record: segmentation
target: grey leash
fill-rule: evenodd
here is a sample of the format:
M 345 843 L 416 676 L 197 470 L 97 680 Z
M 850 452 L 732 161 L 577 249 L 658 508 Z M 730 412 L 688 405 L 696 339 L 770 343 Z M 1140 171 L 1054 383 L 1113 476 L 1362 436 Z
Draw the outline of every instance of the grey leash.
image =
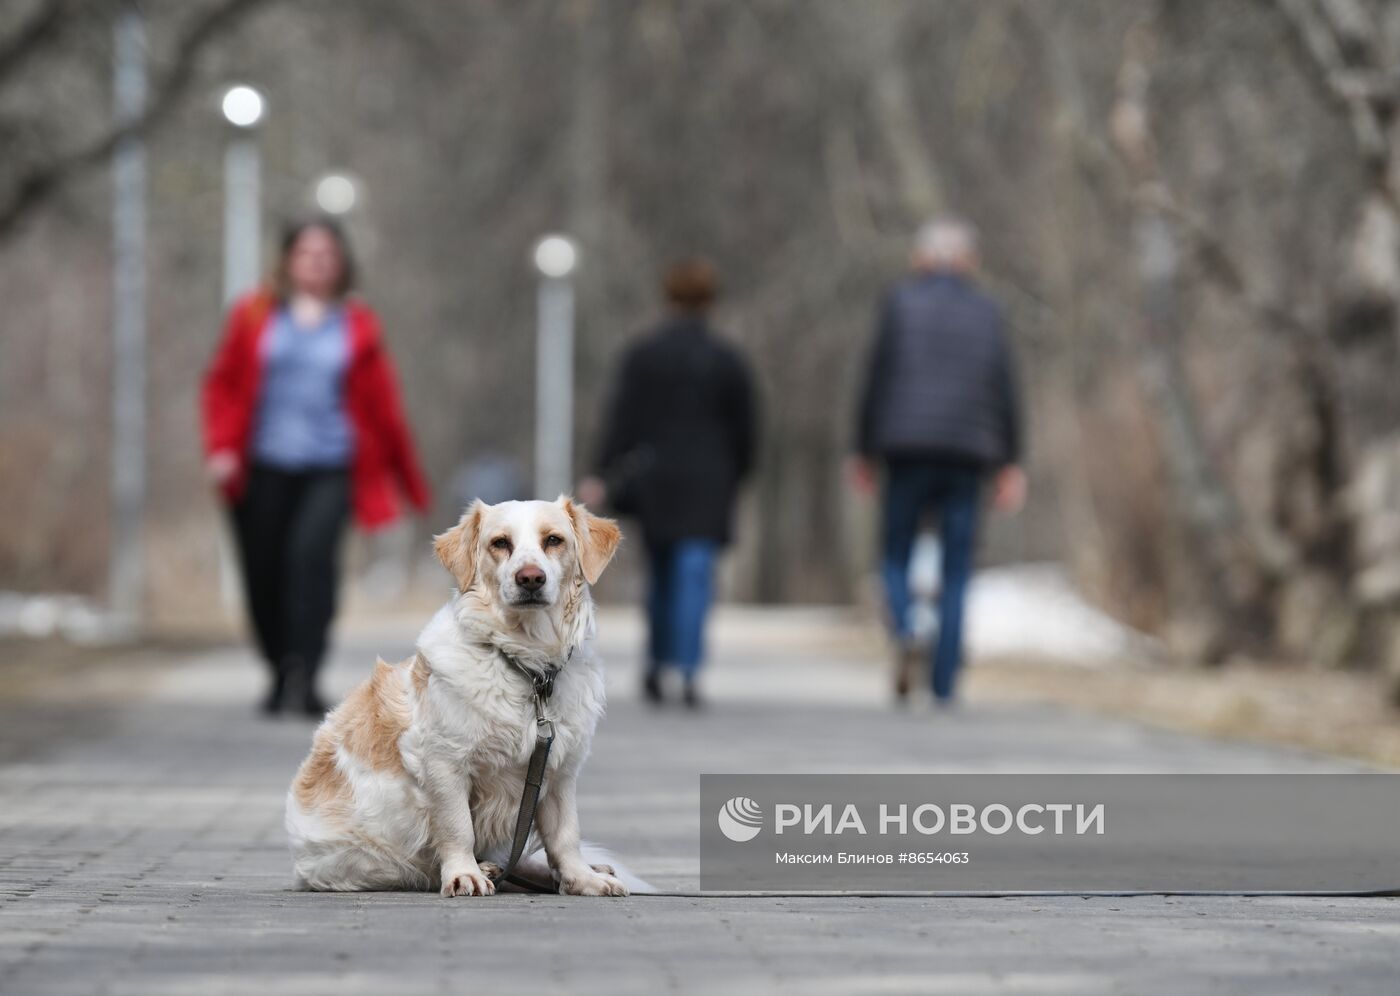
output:
M 544 670 L 533 670 L 524 666 L 510 654 L 497 648 L 503 659 L 532 683 L 536 724 L 536 742 L 529 761 L 510 854 L 501 876 L 503 880 L 528 891 L 547 893 L 554 892 L 553 888 L 514 873 L 514 869 L 523 855 L 532 829 L 548 758 L 554 735 L 554 728 L 545 708 L 553 693 L 555 678 L 572 657 L 572 647 L 562 666 L 547 665 Z

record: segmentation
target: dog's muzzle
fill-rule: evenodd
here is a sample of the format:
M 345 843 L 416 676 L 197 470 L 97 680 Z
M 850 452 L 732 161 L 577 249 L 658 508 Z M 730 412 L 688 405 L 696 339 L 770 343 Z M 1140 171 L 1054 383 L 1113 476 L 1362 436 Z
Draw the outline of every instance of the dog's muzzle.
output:
M 534 593 L 524 592 L 511 599 L 509 604 L 513 607 L 547 607 L 551 602 L 546 598 L 542 592 Z

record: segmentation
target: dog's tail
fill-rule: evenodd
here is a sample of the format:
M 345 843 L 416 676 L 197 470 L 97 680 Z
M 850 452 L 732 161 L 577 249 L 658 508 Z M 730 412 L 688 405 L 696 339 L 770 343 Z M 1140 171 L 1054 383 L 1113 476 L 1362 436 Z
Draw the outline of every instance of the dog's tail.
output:
M 604 864 L 613 868 L 615 876 L 634 894 L 653 893 L 657 891 L 656 887 L 642 879 L 625 866 L 613 853 L 603 846 L 587 841 L 582 841 L 581 848 L 584 859 L 590 864 Z

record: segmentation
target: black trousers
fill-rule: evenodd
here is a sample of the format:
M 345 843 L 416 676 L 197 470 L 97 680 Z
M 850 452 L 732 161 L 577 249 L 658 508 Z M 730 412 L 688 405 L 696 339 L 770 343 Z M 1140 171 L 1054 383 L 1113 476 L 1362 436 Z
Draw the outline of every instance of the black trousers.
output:
M 339 552 L 349 513 L 349 479 L 345 469 L 288 471 L 253 465 L 243 498 L 233 510 L 248 609 L 259 650 L 279 680 L 293 673 L 310 682 L 324 657 L 336 603 Z

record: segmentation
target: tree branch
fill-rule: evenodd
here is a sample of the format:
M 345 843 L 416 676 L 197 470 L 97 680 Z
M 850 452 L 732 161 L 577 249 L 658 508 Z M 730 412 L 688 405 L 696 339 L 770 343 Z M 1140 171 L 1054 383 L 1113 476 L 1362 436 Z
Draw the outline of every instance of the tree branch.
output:
M 265 5 L 272 0 L 224 0 L 198 20 L 176 44 L 176 60 L 155 86 L 144 113 L 131 121 L 114 126 L 88 143 L 31 168 L 14 183 L 11 194 L 0 206 L 0 239 L 6 238 L 31 214 L 79 174 L 106 161 L 121 142 L 130 138 L 147 135 L 159 127 L 175 108 L 189 85 L 203 50 L 257 8 Z
M 1153 17 L 1146 17 L 1127 35 L 1110 127 L 1114 145 L 1131 176 L 1137 264 L 1142 284 L 1147 331 L 1141 343 L 1145 383 L 1160 412 L 1168 469 L 1180 503 L 1204 541 L 1222 547 L 1241 539 L 1254 567 L 1269 576 L 1279 576 L 1299 560 L 1297 548 L 1270 523 L 1250 518 L 1226 476 L 1214 465 L 1182 359 L 1181 327 L 1176 301 L 1181 210 L 1170 211 L 1173 201 L 1163 181 L 1152 129 L 1148 100 L 1156 43 Z M 1190 230 L 1199 253 L 1202 247 L 1212 250 L 1215 264 L 1236 289 L 1245 289 L 1244 277 L 1218 238 L 1212 237 L 1202 222 Z M 1221 576 L 1229 572 L 1230 559 L 1219 549 L 1211 552 Z
M 50 0 L 35 10 L 14 34 L 0 43 L 0 83 L 22 67 L 24 63 L 60 34 L 60 30 L 71 5 L 67 0 Z
M 1361 54 L 1366 48 L 1357 45 L 1356 34 L 1367 20 L 1364 10 L 1349 2 L 1330 2 L 1321 10 L 1312 0 L 1281 0 L 1280 7 L 1292 27 L 1294 36 L 1319 87 L 1348 114 L 1355 141 L 1367 163 L 1381 170 L 1385 166 L 1389 153 L 1380 101 L 1393 99 L 1394 92 L 1387 93 L 1384 87 L 1358 85 L 1358 78 L 1366 78 L 1349 53 Z

